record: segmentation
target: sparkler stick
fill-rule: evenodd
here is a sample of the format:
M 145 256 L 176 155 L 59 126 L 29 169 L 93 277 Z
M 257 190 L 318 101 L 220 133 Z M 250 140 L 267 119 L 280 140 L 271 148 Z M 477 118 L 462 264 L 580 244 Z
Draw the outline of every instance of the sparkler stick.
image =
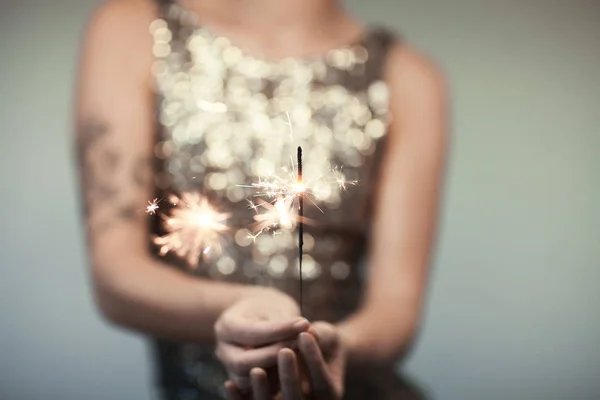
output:
M 303 210 L 304 202 L 303 193 L 301 190 L 298 194 L 298 235 L 299 257 L 299 301 L 301 314 L 303 314 L 302 310 L 303 306 L 303 278 L 302 269 L 303 247 L 303 232 L 304 228 L 303 219 Z M 298 184 L 302 185 L 303 180 L 302 167 L 302 150 L 301 146 L 298 146 L 297 151 L 298 175 Z

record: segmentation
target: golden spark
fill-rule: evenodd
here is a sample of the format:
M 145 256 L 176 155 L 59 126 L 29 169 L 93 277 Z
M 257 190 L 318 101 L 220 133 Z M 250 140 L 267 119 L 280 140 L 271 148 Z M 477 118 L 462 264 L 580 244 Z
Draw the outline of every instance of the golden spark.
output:
M 221 241 L 223 233 L 228 230 L 226 222 L 230 215 L 216 210 L 205 197 L 195 192 L 182 194 L 181 198 L 171 194 L 169 200 L 175 207 L 171 210 L 171 214 L 162 218 L 166 234 L 154 239 L 154 243 L 160 247 L 160 254 L 164 255 L 171 252 L 186 260 L 191 267 L 196 267 L 201 257 L 212 251 L 221 251 Z
M 154 215 L 159 208 L 158 202 L 160 201 L 156 198 L 151 201 L 148 201 L 148 204 L 145 209 L 146 213 L 147 213 L 150 215 Z
M 337 167 L 333 167 L 331 172 L 331 176 L 330 181 L 331 181 L 337 184 L 340 189 L 345 191 L 346 190 L 348 185 L 356 186 L 359 182 L 356 180 L 347 180 L 344 174 L 341 169 Z
M 254 241 L 257 236 L 266 231 L 276 231 L 275 227 L 286 230 L 294 229 L 297 223 L 304 219 L 298 215 L 300 197 L 306 199 L 320 211 L 324 212 L 313 199 L 314 193 L 311 188 L 323 183 L 334 185 L 345 191 L 349 185 L 357 185 L 358 181 L 348 180 L 340 168 L 334 167 L 314 180 L 299 180 L 296 166 L 291 158 L 290 165 L 281 168 L 282 174 L 273 174 L 266 177 L 259 178 L 257 182 L 247 185 L 238 186 L 255 189 L 254 197 L 262 198 L 258 203 L 248 200 L 249 208 L 257 212 L 254 218 L 255 222 L 255 233 L 248 237 Z M 311 222 L 307 220 L 301 222 Z
M 289 129 L 290 140 L 293 141 L 294 136 L 293 127 L 290 117 L 289 112 L 286 111 L 287 122 L 285 122 Z
M 286 202 L 291 201 L 290 208 L 301 194 L 311 195 L 310 183 L 302 182 L 299 181 L 293 159 L 290 159 L 290 165 L 281 168 L 282 174 L 272 174 L 267 177 L 259 178 L 258 181 L 249 185 L 237 185 L 240 187 L 245 187 L 252 188 L 256 190 L 254 197 L 258 197 L 265 198 L 274 204 L 278 199 L 282 199 Z M 257 205 L 249 201 L 251 209 L 256 210 Z
M 254 240 L 263 231 L 275 230 L 279 228 L 288 230 L 293 229 L 298 221 L 298 215 L 294 210 L 292 198 L 279 197 L 273 204 L 262 200 L 256 205 L 258 213 L 254 216 L 255 224 L 255 232 L 257 232 L 253 237 Z M 260 208 L 262 212 L 258 212 L 258 208 Z
M 279 175 L 275 174 L 262 178 L 250 185 L 238 185 L 240 186 L 255 189 L 254 197 L 262 198 L 258 203 L 248 200 L 249 208 L 257 212 L 254 218 L 256 222 L 256 233 L 248 237 L 255 241 L 257 236 L 266 231 L 272 230 L 276 227 L 283 229 L 294 229 L 299 219 L 297 214 L 300 196 L 307 200 L 320 211 L 323 212 L 314 199 L 315 194 L 311 188 L 323 183 L 336 186 L 339 190 L 346 191 L 349 186 L 356 186 L 359 181 L 347 179 L 341 168 L 333 167 L 328 172 L 313 180 L 299 181 L 293 159 L 289 166 L 283 167 Z

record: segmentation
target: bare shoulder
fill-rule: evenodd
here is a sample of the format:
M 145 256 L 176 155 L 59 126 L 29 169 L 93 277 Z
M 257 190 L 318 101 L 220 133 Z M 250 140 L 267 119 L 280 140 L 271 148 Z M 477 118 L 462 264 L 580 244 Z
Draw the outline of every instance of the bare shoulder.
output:
M 156 2 L 151 0 L 106 0 L 100 3 L 92 17 L 90 26 L 98 28 L 107 27 L 112 28 L 123 29 L 132 28 L 150 22 L 156 17 L 157 13 Z
M 133 61 L 140 56 L 140 48 L 151 46 L 151 38 L 149 34 L 149 26 L 158 14 L 153 0 L 108 0 L 101 3 L 89 21 L 86 32 L 85 43 L 86 48 L 91 46 L 105 54 L 110 53 L 118 54 L 122 58 L 129 59 Z
M 431 58 L 415 48 L 405 43 L 400 43 L 394 45 L 389 54 L 385 68 L 385 75 L 392 91 L 393 96 L 400 99 L 410 98 L 414 100 L 417 97 L 424 96 L 429 97 L 432 101 L 436 98 L 440 99 L 444 98 L 447 88 L 446 80 L 442 70 Z
M 440 149 L 448 132 L 448 114 L 449 107 L 446 81 L 443 72 L 430 58 L 414 48 L 404 43 L 396 45 L 390 52 L 385 69 L 385 77 L 390 89 L 390 111 L 392 116 L 391 131 L 394 137 L 413 138 L 414 140 L 404 140 L 405 143 L 411 142 L 414 146 L 432 149 Z

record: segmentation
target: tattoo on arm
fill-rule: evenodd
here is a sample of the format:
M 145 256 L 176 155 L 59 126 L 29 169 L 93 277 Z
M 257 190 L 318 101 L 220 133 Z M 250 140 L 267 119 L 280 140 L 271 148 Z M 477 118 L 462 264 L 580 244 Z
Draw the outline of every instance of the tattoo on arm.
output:
M 108 123 L 96 118 L 90 118 L 79 123 L 77 135 L 77 144 L 78 158 L 84 204 L 84 214 L 89 229 L 93 229 L 95 233 L 101 233 L 112 227 L 115 222 L 121 220 L 135 220 L 143 217 L 142 209 L 144 205 L 137 205 L 119 195 L 124 192 L 115 177 L 131 164 L 131 183 L 138 189 L 146 189 L 151 181 L 151 171 L 149 159 L 145 157 L 141 157 L 133 162 L 129 161 L 110 138 L 112 131 Z M 91 215 L 102 210 L 98 215 Z
M 151 176 L 152 168 L 150 159 L 145 157 L 141 157 L 136 160 L 134 165 L 133 174 L 133 179 L 138 188 L 146 188 L 150 184 L 151 180 Z
M 100 120 L 90 119 L 82 122 L 78 129 L 78 157 L 84 201 L 84 214 L 87 218 L 90 214 L 90 209 L 98 204 L 99 200 L 104 199 L 109 202 L 117 193 L 116 187 L 107 179 L 103 179 L 109 172 L 100 170 L 112 157 L 113 164 L 118 164 L 118 156 L 114 150 L 109 148 L 101 150 L 102 163 L 98 163 L 96 159 L 95 154 L 98 148 L 102 147 L 102 143 L 109 133 L 109 126 Z M 109 167 L 109 171 L 114 171 L 116 165 Z

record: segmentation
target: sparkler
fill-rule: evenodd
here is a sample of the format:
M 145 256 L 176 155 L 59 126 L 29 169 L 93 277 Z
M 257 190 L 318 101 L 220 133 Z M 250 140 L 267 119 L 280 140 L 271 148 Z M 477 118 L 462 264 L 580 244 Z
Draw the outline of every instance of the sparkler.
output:
M 318 182 L 323 182 L 337 186 L 342 191 L 347 190 L 348 186 L 353 186 L 359 183 L 355 180 L 348 180 L 340 168 L 332 167 L 329 173 L 322 175 L 312 182 L 305 182 L 303 174 L 303 168 L 302 149 L 299 145 L 297 149 L 297 171 L 294 167 L 294 162 L 291 158 L 290 167 L 284 167 L 284 175 L 271 175 L 266 178 L 259 178 L 258 182 L 247 185 L 237 185 L 256 189 L 255 196 L 261 198 L 256 202 L 249 200 L 249 208 L 257 212 L 254 218 L 254 233 L 249 234 L 248 238 L 254 240 L 265 231 L 273 231 L 277 233 L 276 228 L 288 230 L 298 227 L 298 257 L 299 279 L 299 303 L 302 312 L 303 298 L 303 244 L 304 224 L 307 222 L 304 217 L 304 200 L 308 199 L 318 210 L 323 211 L 311 197 L 312 192 L 310 188 Z
M 301 311 L 303 302 L 303 275 L 302 266 L 304 222 L 304 200 L 309 191 L 303 180 L 302 155 L 302 148 L 298 145 L 297 152 L 297 174 L 293 170 L 293 161 L 291 162 L 292 168 L 286 171 L 286 176 L 273 175 L 268 179 L 262 179 L 250 186 L 240 185 L 242 187 L 250 187 L 257 190 L 255 196 L 270 199 L 270 202 L 262 199 L 255 203 L 249 200 L 249 208 L 254 210 L 258 213 L 254 216 L 255 224 L 255 233 L 248 236 L 254 241 L 262 232 L 278 228 L 292 230 L 297 224 L 298 230 L 298 259 L 300 288 L 299 289 L 299 300 Z M 311 199 L 307 197 L 318 209 L 322 211 Z
M 303 247 L 303 232 L 304 224 L 302 220 L 303 216 L 304 196 L 303 197 L 304 190 L 298 192 L 298 213 L 299 217 L 298 224 L 298 235 L 299 257 L 299 301 L 301 314 L 303 314 L 302 310 L 303 300 L 303 278 L 302 269 Z M 302 165 L 302 150 L 301 146 L 298 146 L 297 151 L 298 173 L 298 178 L 297 183 L 298 187 L 304 188 L 303 182 Z
M 295 198 L 300 193 L 302 193 L 308 190 L 306 186 L 301 182 L 298 181 L 295 170 L 293 160 L 292 160 L 289 167 L 283 167 L 284 175 L 271 175 L 265 178 L 259 178 L 259 181 L 250 185 L 237 185 L 240 187 L 247 187 L 256 189 L 255 197 L 263 197 L 269 199 L 274 199 L 283 198 L 287 200 Z
M 160 256 L 172 252 L 182 258 L 186 259 L 190 266 L 196 267 L 202 255 L 208 254 L 211 250 L 220 251 L 222 235 L 228 230 L 226 221 L 230 214 L 218 212 L 207 199 L 198 193 L 185 192 L 180 198 L 174 195 L 169 196 L 169 201 L 175 206 L 169 216 L 162 215 L 167 234 L 155 238 L 154 243 L 159 246 Z
M 247 235 L 253 240 L 266 231 L 272 231 L 277 234 L 277 229 L 291 230 L 297 227 L 298 237 L 299 301 L 301 313 L 303 309 L 303 240 L 305 219 L 304 214 L 304 200 L 308 199 L 319 211 L 323 212 L 310 195 L 323 200 L 323 196 L 319 196 L 323 183 L 337 186 L 340 191 L 345 191 L 350 186 L 357 185 L 359 181 L 347 179 L 341 168 L 333 167 L 326 173 L 313 180 L 306 181 L 303 172 L 302 147 L 297 147 L 297 169 L 292 158 L 289 167 L 284 167 L 284 175 L 273 174 L 250 185 L 239 185 L 237 186 L 256 189 L 255 197 L 260 197 L 256 202 L 249 200 L 250 208 L 258 213 L 254 216 L 254 233 Z M 171 252 L 186 260 L 191 267 L 196 267 L 201 257 L 212 252 L 220 252 L 222 235 L 228 230 L 226 222 L 230 214 L 220 212 L 213 207 L 206 198 L 197 193 L 183 193 L 181 198 L 171 194 L 169 201 L 175 206 L 169 215 L 162 215 L 166 234 L 154 239 L 161 255 Z M 153 215 L 158 211 L 160 200 L 154 198 L 145 208 L 146 213 Z M 288 114 L 288 123 L 292 140 L 293 132 L 290 119 Z
M 246 187 L 256 189 L 255 197 L 261 198 L 256 202 L 249 200 L 249 208 L 257 212 L 254 218 L 255 222 L 254 229 L 255 234 L 250 235 L 253 240 L 265 231 L 274 231 L 278 228 L 290 230 L 296 227 L 296 225 L 304 219 L 297 211 L 301 195 L 310 192 L 302 180 L 298 180 L 293 161 L 292 161 L 289 168 L 284 168 L 284 175 L 272 175 L 267 178 L 262 178 L 256 183 L 249 185 L 237 185 L 240 187 Z
M 300 198 L 307 198 L 319 211 L 324 212 L 310 196 L 312 192 L 309 187 L 298 175 L 295 169 L 293 159 L 288 167 L 283 167 L 284 175 L 271 175 L 266 178 L 259 178 L 258 182 L 247 185 L 237 185 L 240 187 L 252 188 L 256 190 L 254 197 L 266 199 L 272 205 L 276 205 L 276 208 L 270 207 L 264 200 L 260 200 L 256 203 L 249 200 L 250 208 L 258 212 L 261 207 L 268 216 L 262 217 L 255 216 L 255 220 L 271 220 L 273 224 L 258 224 L 257 227 L 258 234 L 277 226 L 289 229 L 294 228 L 299 219 L 296 209 L 299 204 Z M 290 224 L 285 222 L 289 220 L 293 222 Z
M 342 170 L 342 169 L 336 166 L 332 167 L 329 172 L 324 174 L 313 180 L 299 180 L 292 158 L 289 166 L 282 168 L 283 174 L 280 175 L 274 174 L 267 177 L 260 177 L 257 182 L 247 185 L 237 185 L 240 187 L 251 188 L 256 190 L 254 197 L 263 198 L 274 204 L 280 199 L 284 199 L 291 213 L 296 207 L 301 195 L 305 199 L 309 200 L 311 204 L 323 213 L 323 211 L 317 204 L 313 198 L 318 196 L 318 188 L 314 191 L 311 189 L 318 186 L 321 181 L 338 187 L 340 191 L 346 191 L 349 186 L 354 186 L 358 185 L 358 180 L 348 180 Z M 250 206 L 254 211 L 258 211 L 259 205 L 249 200 Z M 268 230 L 261 226 L 259 232 Z M 271 212 L 270 208 L 267 212 Z

